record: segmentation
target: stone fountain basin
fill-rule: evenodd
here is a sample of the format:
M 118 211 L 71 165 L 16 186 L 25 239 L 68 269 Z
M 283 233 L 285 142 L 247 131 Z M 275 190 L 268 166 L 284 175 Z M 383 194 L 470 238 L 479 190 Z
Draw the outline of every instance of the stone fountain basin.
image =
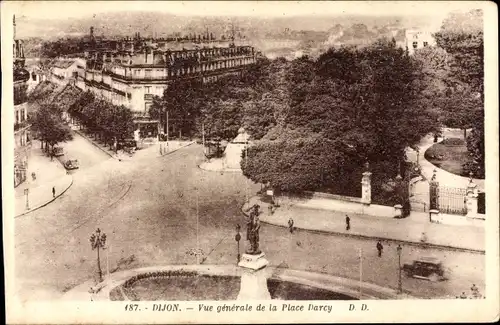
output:
M 143 268 L 115 273 L 101 284 L 101 295 L 105 295 L 110 300 L 157 301 L 161 300 L 170 301 L 236 300 L 240 291 L 241 277 L 245 271 L 236 266 L 228 265 L 174 265 L 168 266 Z M 319 273 L 272 267 L 267 267 L 259 272 L 265 272 L 267 288 L 272 299 L 283 300 L 346 300 L 369 299 L 398 299 L 394 290 L 367 283 L 361 284 L 357 281 Z

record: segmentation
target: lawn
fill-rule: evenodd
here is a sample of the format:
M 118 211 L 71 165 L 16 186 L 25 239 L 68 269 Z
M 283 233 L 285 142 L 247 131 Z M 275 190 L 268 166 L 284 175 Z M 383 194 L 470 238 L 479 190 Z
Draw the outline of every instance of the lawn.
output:
M 240 287 L 240 278 L 232 276 L 217 276 L 198 275 L 194 276 L 177 276 L 154 278 L 147 278 L 136 281 L 128 288 L 122 286 L 123 293 L 125 293 L 129 299 L 139 301 L 148 301 L 167 300 L 171 301 L 184 300 L 188 301 L 207 300 L 236 300 Z M 119 287 L 112 290 L 110 297 L 112 300 L 122 300 L 122 296 Z
M 436 166 L 454 174 L 467 177 L 470 176 L 463 170 L 463 165 L 469 161 L 470 157 L 463 139 L 455 138 L 447 138 L 447 139 L 430 147 L 425 153 L 425 158 Z

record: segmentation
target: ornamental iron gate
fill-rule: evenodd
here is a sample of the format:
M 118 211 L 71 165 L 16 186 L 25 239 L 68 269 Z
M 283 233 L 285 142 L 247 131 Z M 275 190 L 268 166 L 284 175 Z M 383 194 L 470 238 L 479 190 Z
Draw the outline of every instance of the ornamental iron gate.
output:
M 441 186 L 436 182 L 431 182 L 430 187 L 430 209 L 435 209 L 442 213 L 460 215 L 467 215 L 467 194 L 465 188 L 458 188 Z

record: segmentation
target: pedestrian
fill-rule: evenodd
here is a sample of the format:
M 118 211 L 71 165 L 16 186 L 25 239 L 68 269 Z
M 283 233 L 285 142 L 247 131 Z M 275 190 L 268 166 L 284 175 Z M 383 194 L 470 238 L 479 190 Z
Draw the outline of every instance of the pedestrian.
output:
M 56 191 L 54 186 L 52 189 L 53 198 L 55 198 L 55 195 Z
M 289 229 L 290 233 L 293 233 L 294 227 L 294 222 L 292 218 L 290 218 L 288 222 Z
M 475 284 L 473 284 L 471 288 L 472 295 L 474 298 L 478 298 L 480 297 L 479 290 Z
M 350 229 L 350 220 L 349 216 L 346 215 L 345 221 L 346 223 L 346 231 L 349 231 Z
M 376 245 L 376 247 L 378 251 L 378 257 L 381 257 L 382 256 L 383 246 L 381 242 L 379 240 Z

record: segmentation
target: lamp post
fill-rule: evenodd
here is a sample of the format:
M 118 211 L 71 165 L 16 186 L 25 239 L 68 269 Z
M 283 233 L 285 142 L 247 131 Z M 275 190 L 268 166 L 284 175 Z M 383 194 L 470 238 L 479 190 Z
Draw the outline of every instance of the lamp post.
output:
M 102 270 L 100 264 L 100 249 L 105 247 L 106 239 L 106 234 L 102 232 L 98 227 L 96 231 L 96 232 L 91 235 L 90 240 L 92 250 L 97 250 L 97 262 L 99 278 L 99 282 L 102 282 Z
M 236 227 L 236 232 L 235 239 L 237 243 L 237 263 L 239 263 L 240 259 L 240 248 L 241 232 L 240 234 L 241 227 L 238 223 Z
M 25 188 L 27 189 L 24 189 L 24 193 L 26 197 L 26 210 L 30 210 L 29 203 L 29 188 Z
M 401 271 L 402 273 L 401 264 L 401 256 L 402 248 L 400 244 L 397 246 L 398 260 L 399 273 L 398 284 L 398 290 L 399 294 L 402 294 L 402 276 Z
M 362 248 L 359 248 L 359 298 L 361 301 L 362 297 L 362 278 L 363 274 L 362 269 L 363 269 L 362 262 L 363 257 L 362 256 Z

